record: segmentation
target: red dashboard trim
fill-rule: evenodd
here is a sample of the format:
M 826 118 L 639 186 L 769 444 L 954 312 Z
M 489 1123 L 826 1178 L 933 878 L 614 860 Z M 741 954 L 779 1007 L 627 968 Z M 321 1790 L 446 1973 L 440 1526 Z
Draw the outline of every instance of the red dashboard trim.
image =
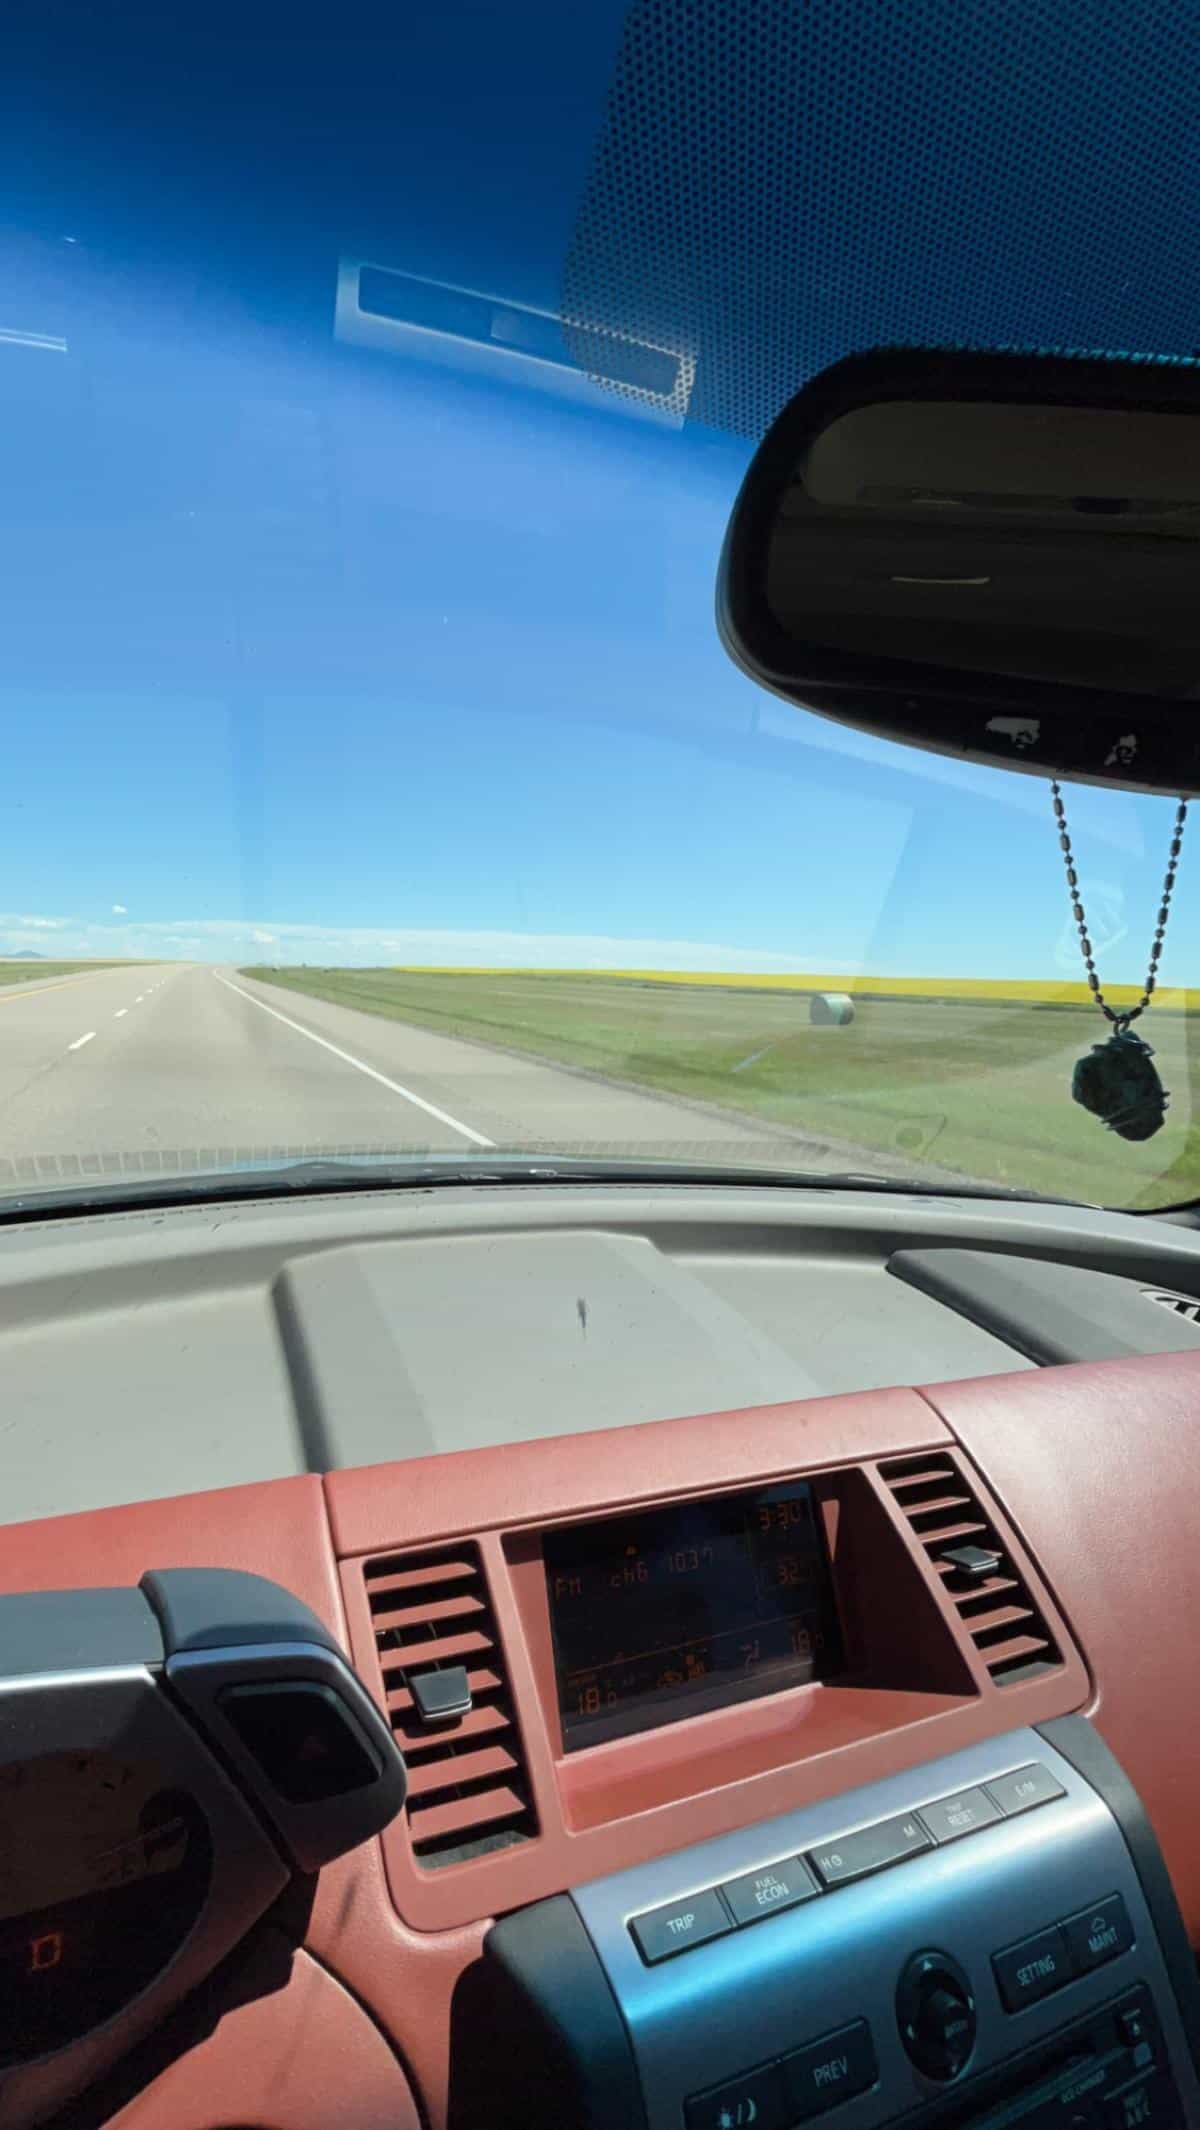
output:
M 1165 1354 L 939 1385 L 924 1393 L 1009 1510 L 1084 1649 L 1096 1682 L 1094 1721 L 1140 1793 L 1164 1852 L 1193 1943 L 1200 1943 L 1200 1842 L 1196 1834 L 1200 1780 L 1200 1680 L 1193 1627 L 1200 1613 L 1200 1355 Z
M 416 1861 L 403 1819 L 384 1831 L 382 1845 L 392 1896 L 407 1924 L 424 1933 L 454 1928 L 882 1776 L 1006 1729 L 1075 1710 L 1090 1697 L 1089 1675 L 997 1504 L 986 1505 L 1049 1615 L 1065 1662 L 1050 1674 L 1000 1690 L 989 1678 L 944 1593 L 933 1590 L 917 1540 L 871 1469 L 875 1459 L 945 1448 L 950 1438 L 927 1402 L 913 1391 L 892 1391 L 670 1421 L 330 1475 L 326 1482 L 340 1552 L 342 1589 L 352 1657 L 372 1693 L 384 1698 L 363 1561 L 469 1535 L 480 1547 L 521 1730 L 540 1831 L 533 1841 L 431 1871 Z M 859 1543 L 851 1575 L 876 1590 L 877 1663 L 867 1680 L 792 1689 L 568 1755 L 562 1752 L 537 1531 L 552 1522 L 804 1474 L 841 1470 L 856 1481 Z M 929 1658 L 920 1669 L 906 1661 L 914 1651 Z
M 334 1542 L 339 1557 L 426 1545 L 448 1537 L 623 1508 L 634 1500 L 662 1499 L 759 1483 L 797 1471 L 937 1447 L 949 1440 L 948 1431 L 914 1390 L 892 1389 L 690 1417 L 452 1453 L 409 1462 L 331 1472 L 325 1482 Z
M 133 1583 L 152 1565 L 227 1565 L 277 1577 L 345 1636 L 339 1578 L 347 1593 L 354 1653 L 369 1681 L 374 1675 L 360 1557 L 480 1531 L 490 1571 L 501 1564 L 496 1606 L 527 1728 L 540 1808 L 548 1801 L 560 1884 L 911 1764 L 933 1751 L 1092 1699 L 1097 1723 L 1143 1797 L 1163 1846 L 1193 1941 L 1200 1941 L 1200 1846 L 1193 1831 L 1200 1788 L 1200 1730 L 1189 1622 L 1200 1613 L 1200 1557 L 1194 1489 L 1200 1409 L 1200 1356 L 1169 1355 L 709 1416 L 377 1468 L 231 1489 L 3 1528 L 0 1578 L 9 1590 Z M 1009 1517 L 1036 1563 L 1033 1583 L 1068 1651 L 1074 1634 L 1090 1660 L 1095 1695 L 1078 1660 L 1036 1685 L 956 1700 L 948 1713 L 821 1756 L 716 1785 L 689 1799 L 572 1833 L 561 1811 L 554 1740 L 540 1713 L 539 1659 L 506 1565 L 539 1523 L 657 1499 L 941 1447 L 958 1440 L 1009 1537 Z M 432 2130 L 445 2124 L 455 1988 L 483 1942 L 485 1917 L 453 1930 L 401 1919 L 390 1897 L 379 1844 L 371 1844 L 321 1874 L 307 1942 L 379 2021 L 411 2072 Z M 121 2130 L 196 2130 L 251 2118 L 287 2130 L 294 2124 L 259 2089 L 256 2060 L 277 2049 L 282 1992 L 222 2021 L 236 2066 L 237 2112 L 221 2114 L 203 2043 L 126 2109 Z M 333 2064 L 350 2063 L 370 2022 L 338 1983 L 306 1981 L 324 2007 L 313 2023 Z M 660 1789 L 683 1732 L 720 1724 L 721 1712 L 633 1741 Z M 351 2114 L 351 2094 L 338 2087 L 338 2118 L 362 2130 L 413 2122 L 392 2085 L 387 2114 Z M 750 1705 L 784 1719 L 783 1696 Z M 315 2130 L 317 2110 L 295 2130 Z
M 283 1987 L 229 2007 L 209 2033 L 110 2118 L 110 2130 L 225 2130 L 227 2126 L 270 2125 L 270 2130 L 414 2130 L 421 2130 L 421 2117 L 407 2078 L 386 2039 L 338 1981 L 302 1950 L 292 1956 L 290 1976 Z

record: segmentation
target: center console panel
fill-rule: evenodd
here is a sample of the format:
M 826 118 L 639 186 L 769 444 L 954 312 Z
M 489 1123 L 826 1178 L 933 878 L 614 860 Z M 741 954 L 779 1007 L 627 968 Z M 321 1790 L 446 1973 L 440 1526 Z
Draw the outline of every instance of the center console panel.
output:
M 498 1992 L 489 2039 L 477 2052 L 487 2094 L 462 2094 L 456 2127 L 586 2130 L 626 2123 L 650 2130 L 783 2130 L 828 2116 L 836 2130 L 876 2130 L 918 2111 L 924 2123 L 1056 2130 L 1181 2130 L 1200 2121 L 1200 2092 L 1192 2052 L 1197 2033 L 1197 1988 L 1178 1914 L 1152 1873 L 1140 1876 L 1134 1857 L 1151 1838 L 1123 1777 L 1083 1719 L 1070 1719 L 1045 1734 L 1021 1729 L 885 1781 L 590 1884 L 497 1924 L 486 1945 Z

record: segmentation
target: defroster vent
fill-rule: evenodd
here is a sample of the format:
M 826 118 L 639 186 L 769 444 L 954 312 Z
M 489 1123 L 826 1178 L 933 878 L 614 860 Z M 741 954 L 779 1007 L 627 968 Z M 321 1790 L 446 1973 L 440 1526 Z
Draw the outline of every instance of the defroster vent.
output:
M 425 1868 L 443 1867 L 523 1842 L 536 1834 L 536 1820 L 516 1715 L 479 1550 L 466 1543 L 440 1551 L 375 1558 L 365 1564 L 365 1578 L 389 1719 L 408 1768 L 407 1820 L 413 1853 Z M 410 1686 L 413 1675 L 464 1665 L 471 1694 L 470 1711 L 444 1725 L 422 1723 Z
M 1063 1662 L 1051 1632 L 1020 1570 L 1013 1562 L 970 1483 L 950 1453 L 935 1453 L 890 1460 L 877 1467 L 961 1618 L 995 1685 L 1006 1687 L 1041 1674 Z

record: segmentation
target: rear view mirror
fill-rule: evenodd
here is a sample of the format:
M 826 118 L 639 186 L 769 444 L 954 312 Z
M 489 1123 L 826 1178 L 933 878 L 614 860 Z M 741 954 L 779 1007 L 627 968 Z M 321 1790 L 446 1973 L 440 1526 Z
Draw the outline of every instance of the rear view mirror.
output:
M 887 739 L 1035 774 L 1189 796 L 1200 793 L 1200 365 L 885 349 L 837 364 L 806 386 L 773 425 L 753 460 L 730 521 L 718 586 L 718 626 L 729 655 L 757 682 L 797 704 Z

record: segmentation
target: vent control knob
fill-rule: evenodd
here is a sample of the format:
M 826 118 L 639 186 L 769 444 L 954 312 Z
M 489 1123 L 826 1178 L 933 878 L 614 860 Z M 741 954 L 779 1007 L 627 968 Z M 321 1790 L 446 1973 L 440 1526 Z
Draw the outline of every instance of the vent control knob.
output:
M 947 1954 L 932 1949 L 915 1954 L 903 1971 L 897 1990 L 896 2009 L 901 2040 L 912 2063 L 929 2079 L 945 2083 L 958 2077 L 968 2064 L 975 2045 L 977 2018 L 974 1997 L 965 1971 Z

